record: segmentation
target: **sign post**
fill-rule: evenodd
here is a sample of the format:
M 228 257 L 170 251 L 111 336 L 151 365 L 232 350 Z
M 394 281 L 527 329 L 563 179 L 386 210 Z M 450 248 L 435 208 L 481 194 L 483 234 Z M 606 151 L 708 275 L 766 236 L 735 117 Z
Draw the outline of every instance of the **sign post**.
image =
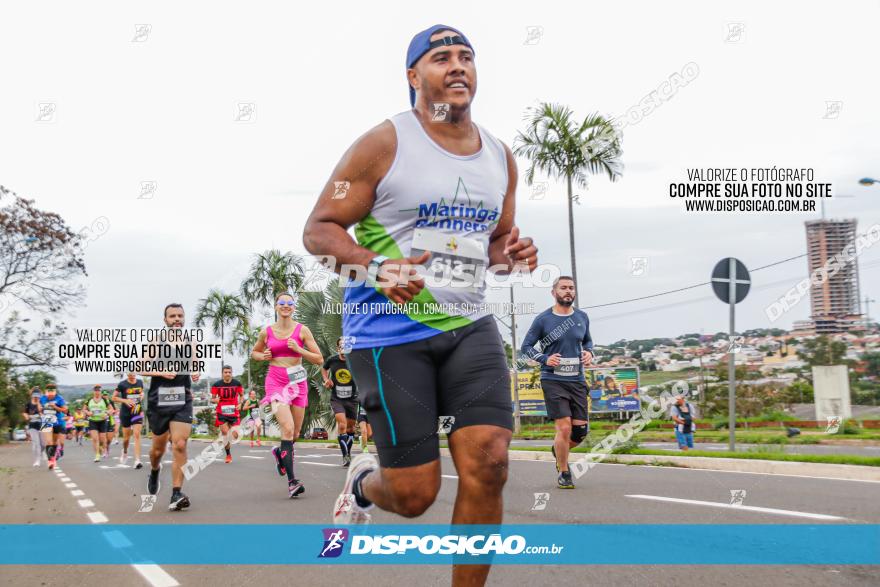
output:
M 722 301 L 729 304 L 728 393 L 729 415 L 728 423 L 729 427 L 729 450 L 731 454 L 735 449 L 735 352 L 734 348 L 735 326 L 735 305 L 745 298 L 750 288 L 750 278 L 748 270 L 742 262 L 735 258 L 731 257 L 718 262 L 712 272 L 711 283 L 715 294 Z

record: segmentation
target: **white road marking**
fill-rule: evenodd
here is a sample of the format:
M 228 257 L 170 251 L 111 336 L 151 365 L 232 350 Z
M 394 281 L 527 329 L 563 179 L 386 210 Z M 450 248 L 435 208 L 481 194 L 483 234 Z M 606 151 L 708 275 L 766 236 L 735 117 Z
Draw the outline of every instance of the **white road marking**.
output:
M 77 490 L 73 490 L 70 492 L 72 496 L 77 497 L 83 496 L 84 494 L 85 493 L 81 490 L 75 489 Z
M 94 504 L 92 500 L 88 499 L 81 499 L 83 500 L 78 500 L 78 505 L 82 508 L 94 507 Z
M 703 501 L 648 495 L 626 495 L 626 497 L 665 502 L 721 508 L 725 509 L 742 510 L 788 516 L 830 521 L 835 520 L 846 520 L 846 518 L 829 515 L 762 507 L 730 504 L 730 503 Z
M 259 459 L 263 459 L 266 457 L 258 456 L 244 455 L 240 455 L 241 458 Z
M 106 523 L 109 519 L 101 512 L 88 512 L 87 515 L 92 523 L 98 524 L 101 523 Z
M 177 581 L 163 569 L 159 565 L 153 564 L 132 564 L 131 566 L 154 587 L 175 587 L 179 585 Z
M 454 479 L 458 479 L 459 477 L 455 475 L 447 475 L 443 474 L 445 475 L 441 475 L 441 477 L 446 478 Z
M 76 484 L 71 482 L 72 483 L 65 483 L 65 487 L 69 489 L 73 489 L 78 487 L 77 486 Z
M 308 464 L 321 466 L 336 467 L 340 467 L 341 469 L 341 465 L 328 463 L 313 462 L 305 461 L 297 461 L 300 463 L 304 464 Z
M 272 451 L 268 450 L 256 450 L 252 449 L 247 452 L 256 453 L 268 453 Z
M 65 482 L 69 482 L 72 480 L 68 477 L 64 476 L 65 477 L 59 477 L 60 481 Z

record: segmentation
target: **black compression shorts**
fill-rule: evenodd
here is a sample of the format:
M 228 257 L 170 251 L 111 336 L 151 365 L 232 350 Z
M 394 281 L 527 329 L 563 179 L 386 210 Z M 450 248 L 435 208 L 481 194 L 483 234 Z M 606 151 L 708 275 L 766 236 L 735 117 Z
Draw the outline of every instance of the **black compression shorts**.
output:
M 507 365 L 501 338 L 491 315 L 469 325 L 422 340 L 393 346 L 353 350 L 349 355 L 349 366 L 352 371 L 361 403 L 368 415 L 382 467 L 409 467 L 431 462 L 439 458 L 438 422 L 441 418 L 450 425 L 449 435 L 461 428 L 476 425 L 491 425 L 512 431 L 511 377 Z

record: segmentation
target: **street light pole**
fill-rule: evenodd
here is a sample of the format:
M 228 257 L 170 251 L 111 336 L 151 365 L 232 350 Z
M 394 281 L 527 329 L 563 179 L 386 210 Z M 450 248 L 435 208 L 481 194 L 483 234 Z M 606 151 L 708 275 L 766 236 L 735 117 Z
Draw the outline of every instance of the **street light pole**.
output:
M 511 328 L 512 350 L 511 357 L 513 368 L 514 409 L 514 433 L 518 435 L 521 431 L 521 419 L 519 395 L 518 376 L 517 345 L 515 316 L 514 299 L 514 284 L 510 282 L 511 324 Z

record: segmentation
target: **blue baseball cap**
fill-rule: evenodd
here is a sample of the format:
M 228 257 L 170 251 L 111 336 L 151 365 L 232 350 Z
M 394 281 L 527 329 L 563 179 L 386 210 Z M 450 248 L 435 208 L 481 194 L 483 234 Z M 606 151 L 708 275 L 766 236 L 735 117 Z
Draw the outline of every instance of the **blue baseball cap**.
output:
M 434 48 L 441 46 L 447 46 L 459 44 L 464 45 L 471 49 L 475 53 L 473 47 L 464 34 L 455 28 L 447 25 L 437 24 L 416 34 L 411 40 L 407 51 L 406 66 L 407 69 L 412 68 L 419 59 L 429 51 Z M 441 38 L 431 42 L 430 37 L 437 32 L 447 30 L 456 34 Z M 409 88 L 410 102 L 413 107 L 415 103 L 415 91 L 410 84 Z

